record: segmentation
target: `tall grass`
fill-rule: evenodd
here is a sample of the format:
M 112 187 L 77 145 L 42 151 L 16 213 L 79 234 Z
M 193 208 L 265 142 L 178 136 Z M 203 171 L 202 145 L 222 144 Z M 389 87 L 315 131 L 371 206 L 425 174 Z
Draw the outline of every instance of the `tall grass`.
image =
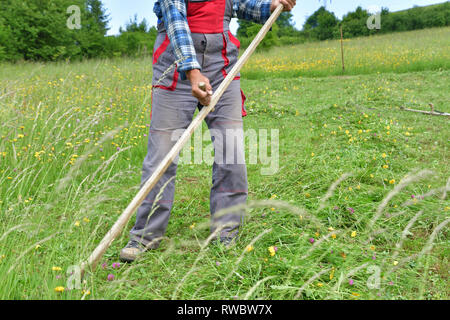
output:
M 431 29 L 351 39 L 344 40 L 344 51 L 345 73 L 342 69 L 340 40 L 307 43 L 288 47 L 279 47 L 266 52 L 257 53 L 243 69 L 242 74 L 247 78 L 254 79 L 286 77 L 314 77 L 318 76 L 368 74 L 380 72 L 392 72 L 399 73 L 417 71 L 446 69 L 450 68 L 450 27 L 435 29 Z

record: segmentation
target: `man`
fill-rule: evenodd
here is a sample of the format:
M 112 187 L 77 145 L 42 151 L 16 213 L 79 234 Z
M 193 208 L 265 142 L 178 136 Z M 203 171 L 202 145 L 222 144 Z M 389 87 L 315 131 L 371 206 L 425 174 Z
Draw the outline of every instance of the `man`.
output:
M 295 6 L 296 0 L 160 0 L 155 2 L 154 11 L 158 18 L 158 35 L 154 46 L 152 107 L 151 122 L 148 143 L 148 152 L 143 164 L 142 185 L 148 179 L 176 142 L 175 133 L 187 128 L 191 122 L 196 109 L 209 104 L 212 94 L 237 62 L 239 51 L 239 41 L 229 32 L 229 22 L 233 16 L 263 24 L 279 4 L 283 4 L 287 12 Z M 215 153 L 214 157 L 212 185 L 210 196 L 211 230 L 220 242 L 229 245 L 236 239 L 243 215 L 243 212 L 227 212 L 218 216 L 217 212 L 246 202 L 247 196 L 247 176 L 243 146 L 243 134 L 229 136 L 229 132 L 243 132 L 242 116 L 246 114 L 243 105 L 245 98 L 240 89 L 239 75 L 234 80 L 212 112 L 205 119 L 211 133 Z M 131 240 L 121 252 L 120 257 L 122 261 L 134 261 L 138 254 L 148 249 L 157 249 L 167 227 L 173 202 L 177 164 L 175 160 L 169 167 L 158 183 L 149 194 L 137 211 L 136 222 L 130 233 Z M 206 90 L 199 87 L 200 82 L 206 83 Z M 235 143 L 236 136 L 240 141 Z

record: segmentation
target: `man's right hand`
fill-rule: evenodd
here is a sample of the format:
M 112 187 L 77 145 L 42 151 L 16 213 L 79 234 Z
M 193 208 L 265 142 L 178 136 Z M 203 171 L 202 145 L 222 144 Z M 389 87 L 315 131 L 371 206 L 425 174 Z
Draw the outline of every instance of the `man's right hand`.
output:
M 197 98 L 200 103 L 204 106 L 208 106 L 211 101 L 211 97 L 213 93 L 212 88 L 210 84 L 209 79 L 202 74 L 197 68 L 192 70 L 188 71 L 187 70 L 186 75 L 190 82 L 192 87 L 192 95 Z M 206 92 L 199 88 L 199 83 L 204 82 L 206 85 Z
M 282 11 L 290 11 L 294 8 L 296 4 L 296 0 L 272 0 L 271 8 L 271 12 L 272 12 L 279 6 L 277 5 L 283 4 L 284 6 L 284 10 Z

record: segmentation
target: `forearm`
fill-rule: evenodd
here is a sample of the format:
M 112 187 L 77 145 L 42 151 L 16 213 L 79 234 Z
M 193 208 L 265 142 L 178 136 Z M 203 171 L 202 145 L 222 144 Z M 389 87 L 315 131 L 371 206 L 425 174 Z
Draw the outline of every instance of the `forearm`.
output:
M 239 0 L 238 8 L 236 8 L 237 18 L 252 21 L 258 23 L 263 23 L 270 17 L 272 0 Z
M 186 8 L 184 0 L 159 0 L 162 14 L 167 33 L 174 50 L 177 61 L 179 61 L 178 66 L 178 71 L 182 73 L 195 69 L 201 69 L 197 59 L 189 27 L 186 18 Z

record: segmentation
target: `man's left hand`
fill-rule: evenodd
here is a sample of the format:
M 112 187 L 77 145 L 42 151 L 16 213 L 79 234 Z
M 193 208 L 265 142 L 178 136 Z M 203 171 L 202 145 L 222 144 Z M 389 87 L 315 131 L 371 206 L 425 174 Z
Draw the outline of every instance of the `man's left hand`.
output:
M 296 4 L 296 0 L 272 0 L 271 9 L 272 12 L 277 8 L 279 4 L 283 4 L 284 6 L 284 11 L 291 11 L 294 7 Z

